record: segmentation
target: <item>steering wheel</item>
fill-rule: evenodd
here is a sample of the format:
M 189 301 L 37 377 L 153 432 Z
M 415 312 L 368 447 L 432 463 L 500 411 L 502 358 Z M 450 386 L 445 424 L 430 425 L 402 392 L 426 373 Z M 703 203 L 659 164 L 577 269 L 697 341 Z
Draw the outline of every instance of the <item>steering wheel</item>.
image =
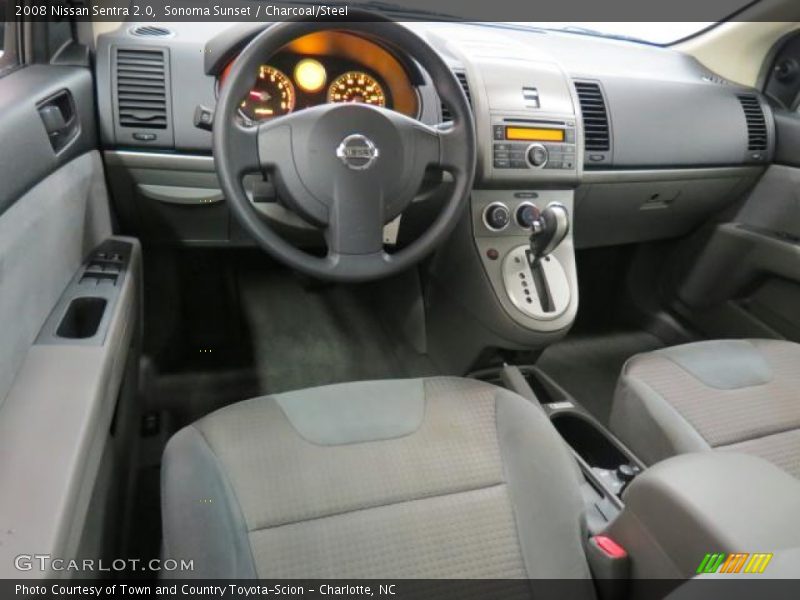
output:
M 240 52 L 219 94 L 213 125 L 213 153 L 220 184 L 234 214 L 259 245 L 275 258 L 300 271 L 319 278 L 340 281 L 362 281 L 388 276 L 417 263 L 450 234 L 467 202 L 475 173 L 476 151 L 475 131 L 468 102 L 453 72 L 430 45 L 406 27 L 370 14 L 362 20 L 345 23 L 293 20 L 273 24 L 259 34 Z M 253 126 L 245 124 L 237 115 L 237 108 L 252 86 L 260 64 L 294 39 L 317 31 L 333 30 L 354 32 L 381 40 L 413 58 L 427 71 L 441 100 L 449 106 L 454 120 L 449 124 L 432 127 L 394 111 L 366 104 L 325 104 L 302 110 Z M 254 171 L 270 172 L 282 201 L 304 219 L 322 229 L 329 249 L 325 257 L 315 256 L 293 246 L 269 227 L 249 200 L 243 188 L 243 175 Z M 399 252 L 388 254 L 383 247 L 383 227 L 406 209 L 420 188 L 426 169 L 432 165 L 450 173 L 454 180 L 440 214 L 422 235 Z

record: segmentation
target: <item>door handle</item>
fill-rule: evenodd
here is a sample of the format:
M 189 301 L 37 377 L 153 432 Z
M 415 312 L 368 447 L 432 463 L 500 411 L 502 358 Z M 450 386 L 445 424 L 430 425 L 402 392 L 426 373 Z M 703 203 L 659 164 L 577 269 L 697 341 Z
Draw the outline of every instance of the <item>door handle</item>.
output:
M 37 108 L 47 134 L 54 151 L 59 152 L 73 139 L 79 130 L 79 123 L 72 94 L 67 90 L 62 90 L 38 103 Z

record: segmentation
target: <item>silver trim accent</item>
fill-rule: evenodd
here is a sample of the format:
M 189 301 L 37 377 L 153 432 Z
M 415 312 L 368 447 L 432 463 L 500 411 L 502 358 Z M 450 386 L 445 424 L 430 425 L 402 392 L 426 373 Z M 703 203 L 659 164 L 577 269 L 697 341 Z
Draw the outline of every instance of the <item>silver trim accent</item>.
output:
M 496 201 L 487 205 L 484 209 L 482 213 L 482 220 L 485 227 L 490 231 L 495 232 L 499 232 L 503 231 L 507 229 L 512 220 L 512 216 L 511 211 L 507 205 L 502 202 Z M 487 219 L 487 212 L 493 207 L 501 207 L 505 209 L 509 214 L 509 218 L 508 222 L 504 227 L 500 228 L 492 227 L 489 223 Z
M 540 261 L 543 275 L 548 287 L 553 304 L 553 310 L 549 312 L 544 311 L 534 283 L 533 277 L 527 257 L 528 245 L 520 245 L 510 251 L 503 260 L 502 269 L 503 282 L 507 296 L 515 307 L 528 317 L 542 321 L 552 321 L 565 313 L 569 306 L 571 298 L 571 291 L 567 274 L 561 262 L 554 256 L 550 255 Z
M 158 152 L 107 150 L 103 154 L 106 163 L 111 166 L 121 166 L 129 168 L 155 169 L 181 171 L 215 172 L 213 156 L 190 154 L 175 154 Z
M 612 183 L 635 182 L 666 181 L 723 177 L 760 176 L 766 169 L 768 165 L 744 165 L 738 166 L 673 169 L 649 169 L 603 170 L 583 169 L 581 183 Z

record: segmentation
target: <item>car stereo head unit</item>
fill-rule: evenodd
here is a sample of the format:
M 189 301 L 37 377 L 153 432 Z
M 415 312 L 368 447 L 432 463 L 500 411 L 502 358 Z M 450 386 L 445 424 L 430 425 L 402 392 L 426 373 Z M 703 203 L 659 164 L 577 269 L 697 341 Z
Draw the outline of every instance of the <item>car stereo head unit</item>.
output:
M 504 118 L 494 118 L 492 122 L 493 151 L 492 156 L 494 169 L 542 169 L 577 170 L 576 153 L 576 137 L 574 121 L 527 121 Z

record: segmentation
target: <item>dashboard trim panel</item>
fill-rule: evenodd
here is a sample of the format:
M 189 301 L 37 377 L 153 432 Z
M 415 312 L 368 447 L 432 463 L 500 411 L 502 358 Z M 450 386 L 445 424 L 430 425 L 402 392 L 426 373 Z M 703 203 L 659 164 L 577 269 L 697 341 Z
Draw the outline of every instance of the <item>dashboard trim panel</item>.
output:
M 619 183 L 645 181 L 669 181 L 691 179 L 699 179 L 742 176 L 756 176 L 765 171 L 767 165 L 743 165 L 736 166 L 697 168 L 692 167 L 686 168 L 598 170 L 583 170 L 580 184 L 603 183 Z

